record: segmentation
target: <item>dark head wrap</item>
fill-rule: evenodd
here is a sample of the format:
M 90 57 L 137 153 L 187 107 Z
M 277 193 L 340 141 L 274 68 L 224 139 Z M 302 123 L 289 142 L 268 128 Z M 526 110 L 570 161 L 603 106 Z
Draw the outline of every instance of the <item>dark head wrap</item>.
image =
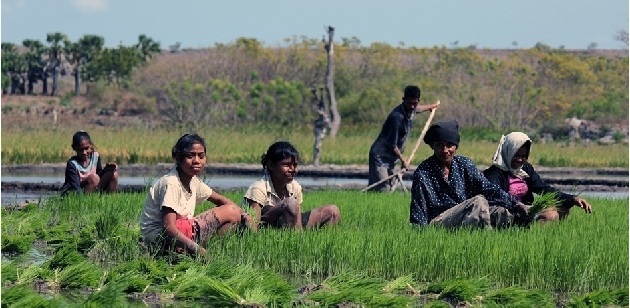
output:
M 453 120 L 447 120 L 434 123 L 429 127 L 423 140 L 427 144 L 431 146 L 435 142 L 448 142 L 459 146 L 460 136 L 458 130 L 458 125 L 457 121 Z

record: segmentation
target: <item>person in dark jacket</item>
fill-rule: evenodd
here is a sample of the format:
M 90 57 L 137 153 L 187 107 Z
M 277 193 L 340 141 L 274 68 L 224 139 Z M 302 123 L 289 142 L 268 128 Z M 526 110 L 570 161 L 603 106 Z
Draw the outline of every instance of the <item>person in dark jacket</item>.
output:
M 583 209 L 587 213 L 592 213 L 592 206 L 585 200 L 577 196 L 559 191 L 543 181 L 533 167 L 528 161 L 532 143 L 529 137 L 525 134 L 521 132 L 512 132 L 502 137 L 493 158 L 493 165 L 483 172 L 485 177 L 492 183 L 497 185 L 516 199 L 525 204 L 531 204 L 534 200 L 534 194 L 551 193 L 555 193 L 561 204 L 557 207 L 557 211 L 549 211 L 541 213 L 539 219 L 546 220 L 551 220 L 562 219 L 566 217 L 573 206 L 577 206 Z
M 439 103 L 428 105 L 419 104 L 421 93 L 420 87 L 413 85 L 409 85 L 405 87 L 401 103 L 392 110 L 383 124 L 380 132 L 377 138 L 372 145 L 369 152 L 369 174 L 368 184 L 369 186 L 384 180 L 394 174 L 396 162 L 401 161 L 401 170 L 408 170 L 411 162 L 405 159 L 402 154 L 405 148 L 413 122 L 414 114 L 438 108 Z M 398 179 L 391 179 L 372 188 L 371 191 L 390 192 Z
M 411 193 L 410 214 L 410 223 L 418 227 L 430 225 L 451 228 L 484 228 L 488 229 L 509 227 L 518 220 L 528 215 L 526 206 L 495 185 L 489 182 L 482 174 L 472 160 L 464 156 L 456 155 L 460 139 L 457 122 L 453 120 L 437 122 L 430 126 L 423 140 L 433 150 L 433 154 L 419 165 L 414 173 Z

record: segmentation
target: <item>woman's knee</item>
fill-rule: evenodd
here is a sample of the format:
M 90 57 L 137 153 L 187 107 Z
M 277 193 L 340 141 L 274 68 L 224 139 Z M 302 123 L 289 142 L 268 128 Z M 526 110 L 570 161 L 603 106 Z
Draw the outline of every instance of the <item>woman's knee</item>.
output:
M 100 177 L 96 174 L 90 174 L 87 178 L 86 180 L 87 184 L 88 184 L 95 187 L 100 183 Z
M 539 214 L 537 218 L 537 221 L 542 222 L 546 222 L 559 220 L 560 218 L 558 211 L 554 210 L 548 210 Z
M 336 205 L 333 204 L 322 207 L 322 209 L 325 214 L 325 216 L 329 217 L 331 222 L 333 223 L 337 223 L 341 218 L 341 214 L 339 209 Z
M 234 204 L 227 204 L 220 206 L 213 209 L 216 214 L 218 219 L 223 223 L 229 222 L 233 223 L 240 222 L 241 219 L 242 209 Z

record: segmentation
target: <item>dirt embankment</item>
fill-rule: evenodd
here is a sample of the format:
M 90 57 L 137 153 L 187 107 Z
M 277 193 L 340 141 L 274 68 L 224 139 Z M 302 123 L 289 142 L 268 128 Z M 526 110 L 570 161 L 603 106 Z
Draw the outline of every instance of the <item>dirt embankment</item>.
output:
M 628 191 L 628 170 L 621 168 L 556 168 L 540 167 L 536 169 L 545 181 L 563 190 L 592 191 Z M 305 165 L 299 168 L 299 177 L 324 178 L 335 178 L 368 179 L 368 165 L 323 165 L 317 166 Z M 39 165 L 16 165 L 2 166 L 2 174 L 27 176 L 32 175 L 58 175 L 62 181 L 65 168 L 65 164 L 43 164 Z M 142 164 L 124 165 L 119 166 L 120 177 L 157 177 L 168 172 L 174 165 L 165 163 L 149 165 Z M 259 164 L 210 164 L 206 170 L 206 174 L 217 175 L 232 175 L 259 176 L 263 173 Z M 58 184 L 10 182 L 2 181 L 2 192 L 21 191 L 54 191 L 60 188 Z M 144 189 L 144 185 L 137 185 L 126 187 L 119 187 L 123 190 L 135 191 Z M 411 180 L 415 167 L 404 173 L 404 180 Z M 354 189 L 362 187 L 345 186 L 340 188 Z M 484 170 L 487 166 L 479 166 L 480 170 Z

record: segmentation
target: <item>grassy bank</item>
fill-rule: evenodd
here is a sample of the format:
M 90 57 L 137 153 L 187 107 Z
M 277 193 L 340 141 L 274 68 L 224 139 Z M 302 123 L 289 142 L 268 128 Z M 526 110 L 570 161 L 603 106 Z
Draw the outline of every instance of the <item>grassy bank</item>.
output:
M 207 305 L 284 306 L 292 303 L 298 306 L 332 306 L 342 303 L 361 303 L 367 306 L 443 305 L 461 302 L 490 306 L 526 306 L 553 307 L 559 305 L 571 306 L 628 305 L 628 200 L 591 199 L 595 212 L 589 216 L 576 209 L 564 222 L 498 231 L 448 231 L 432 228 L 416 229 L 408 225 L 409 195 L 404 193 L 369 194 L 352 191 L 318 191 L 305 194 L 305 210 L 324 203 L 337 203 L 343 215 L 341 225 L 320 230 L 300 232 L 270 230 L 214 238 L 209 245 L 210 258 L 201 260 L 154 258 L 138 245 L 138 218 L 145 194 L 98 195 L 60 199 L 53 198 L 44 206 L 33 205 L 24 210 L 2 209 L 2 249 L 5 259 L 2 263 L 3 304 L 34 302 L 44 298 L 52 306 L 83 305 L 143 305 L 142 301 L 181 306 Z M 240 202 L 243 191 L 225 193 L 233 200 Z M 45 296 L 35 292 L 34 288 L 44 290 Z M 210 205 L 206 204 L 196 210 L 201 212 Z
M 295 144 L 302 154 L 305 163 L 310 163 L 312 159 L 313 135 L 311 129 L 287 127 L 283 128 L 238 127 L 205 129 L 198 132 L 208 141 L 208 157 L 210 162 L 223 163 L 259 163 L 261 155 L 272 142 L 279 140 L 287 140 Z M 101 154 L 108 161 L 114 161 L 120 164 L 171 162 L 170 151 L 175 141 L 184 131 L 172 131 L 157 129 L 121 127 L 107 128 L 95 126 L 87 129 Z M 2 127 L 2 164 L 24 164 L 63 163 L 74 154 L 70 146 L 72 134 L 80 128 L 55 128 L 24 129 L 17 127 Z M 535 141 L 530 160 L 535 166 L 564 167 L 629 167 L 628 146 L 624 144 L 608 145 L 594 145 L 571 144 L 566 142 L 540 143 Z M 380 126 L 367 129 L 350 128 L 342 131 L 336 139 L 326 138 L 323 143 L 321 164 L 354 164 L 367 165 L 369 148 L 378 134 Z M 489 165 L 500 135 L 484 134 L 483 138 L 473 132 L 464 132 L 458 153 L 469 157 L 480 165 Z M 408 143 L 405 155 L 410 155 L 422 128 L 420 124 L 416 124 Z M 412 164 L 416 165 L 431 154 L 428 146 L 421 144 L 415 156 Z

